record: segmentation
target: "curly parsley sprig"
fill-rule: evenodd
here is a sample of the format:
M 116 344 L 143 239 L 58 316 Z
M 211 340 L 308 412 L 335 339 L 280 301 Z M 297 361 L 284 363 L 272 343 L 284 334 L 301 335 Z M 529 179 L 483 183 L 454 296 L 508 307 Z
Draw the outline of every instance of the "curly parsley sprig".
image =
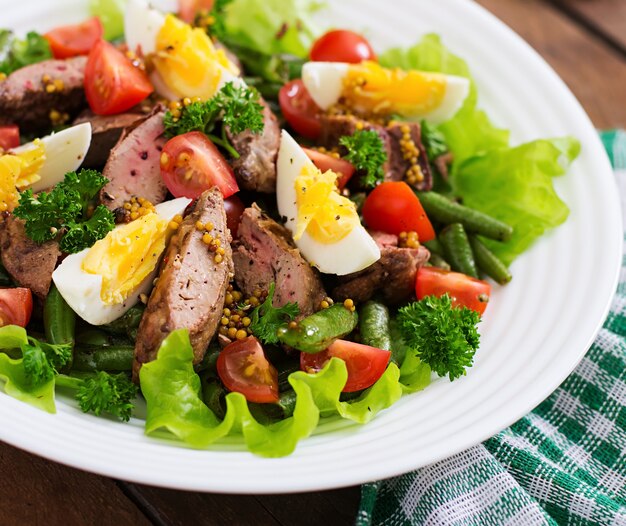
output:
M 207 101 L 193 102 L 183 107 L 180 116 L 174 116 L 171 111 L 167 112 L 164 118 L 165 133 L 168 138 L 194 131 L 199 131 L 207 135 L 214 143 L 223 148 L 235 159 L 239 158 L 239 154 L 231 144 L 226 134 L 227 127 L 233 135 L 248 130 L 257 134 L 262 132 L 264 128 L 263 107 L 258 101 L 260 97 L 256 89 L 243 86 L 236 86 L 233 82 L 229 82 L 211 99 Z M 221 121 L 221 133 L 217 130 Z
M 273 344 L 278 343 L 278 329 L 285 323 L 291 321 L 300 314 L 299 306 L 295 303 L 290 302 L 278 308 L 272 306 L 276 283 L 272 282 L 269 287 L 267 298 L 264 302 L 253 310 L 250 317 L 251 321 L 250 327 L 254 335 L 263 342 L 269 344 Z
M 114 228 L 114 215 L 103 205 L 98 206 L 90 216 L 89 211 L 90 205 L 100 190 L 109 181 L 97 171 L 84 169 L 79 172 L 71 172 L 66 175 L 63 181 L 55 186 L 51 192 L 42 192 L 36 196 L 30 188 L 20 195 L 19 205 L 14 211 L 14 215 L 24 220 L 26 233 L 28 237 L 37 243 L 43 243 L 61 236 L 59 248 L 66 253 L 75 253 L 91 246 Z
M 475 352 L 479 344 L 479 335 L 475 325 L 481 320 L 478 313 L 465 307 L 458 308 L 452 306 L 451 298 L 446 294 L 441 297 L 430 296 L 399 309 L 397 318 L 403 339 L 410 348 L 415 351 L 420 360 L 430 366 L 432 370 L 440 376 L 448 375 L 451 381 L 465 375 L 465 368 L 472 365 Z
M 351 136 L 343 136 L 340 140 L 340 145 L 344 146 L 348 151 L 345 158 L 354 165 L 357 170 L 365 172 L 361 179 L 361 185 L 366 188 L 374 188 L 376 185 L 384 180 L 384 172 L 383 167 L 387 160 L 387 154 L 382 140 L 376 131 L 372 130 L 358 130 Z

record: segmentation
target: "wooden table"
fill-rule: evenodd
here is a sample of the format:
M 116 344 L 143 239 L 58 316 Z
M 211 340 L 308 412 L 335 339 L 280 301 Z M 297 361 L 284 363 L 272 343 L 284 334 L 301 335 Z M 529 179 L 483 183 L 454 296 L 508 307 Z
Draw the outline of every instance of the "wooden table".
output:
M 256 496 L 240 496 L 193 493 L 155 488 L 108 479 L 49 462 L 0 443 L 0 524 L 96 525 L 158 524 L 228 525 L 232 524 L 287 525 L 352 524 L 358 507 L 359 488 L 355 487 L 334 491 L 292 495 Z M 508 24 L 538 50 L 562 77 L 582 103 L 597 128 L 626 127 L 626 2 L 621 0 L 480 0 L 479 2 Z

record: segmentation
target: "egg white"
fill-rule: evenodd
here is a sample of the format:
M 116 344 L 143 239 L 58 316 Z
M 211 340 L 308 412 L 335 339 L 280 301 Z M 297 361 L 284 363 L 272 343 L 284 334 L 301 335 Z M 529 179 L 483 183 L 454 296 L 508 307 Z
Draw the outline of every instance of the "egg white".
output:
M 42 138 L 45 155 L 45 160 L 38 173 L 40 180 L 23 189 L 30 188 L 36 193 L 51 188 L 63 180 L 66 173 L 77 170 L 82 163 L 90 147 L 92 132 L 90 123 L 83 123 Z M 33 143 L 27 143 L 11 151 L 16 154 L 25 152 L 36 147 Z
M 101 298 L 102 276 L 85 272 L 82 268 L 83 261 L 90 249 L 88 248 L 78 253 L 67 256 L 53 274 L 52 278 L 61 295 L 71 308 L 84 320 L 92 325 L 102 325 L 112 322 L 120 317 L 138 302 L 141 294 L 148 294 L 158 271 L 158 267 L 151 273 L 137 286 L 123 303 L 112 305 L 105 304 Z M 168 221 L 178 214 L 182 214 L 192 200 L 185 198 L 179 198 L 159 204 L 155 207 L 158 215 Z
M 150 4 L 144 0 L 129 0 L 126 6 L 124 17 L 124 30 L 126 42 L 130 50 L 135 52 L 139 49 L 144 56 L 155 52 L 157 39 L 158 34 L 165 22 L 165 15 L 156 9 L 151 8 Z
M 380 251 L 375 242 L 363 226 L 359 224 L 345 237 L 339 241 L 331 244 L 322 243 L 316 240 L 305 231 L 300 239 L 294 242 L 306 260 L 324 273 L 342 275 L 353 273 L 368 267 L 380 259 Z M 279 214 L 286 218 L 285 226 L 294 234 L 298 211 L 296 201 L 295 181 L 306 165 L 314 166 L 297 142 L 283 129 L 281 136 L 281 142 L 277 162 L 277 201 Z
M 302 70 L 302 80 L 313 100 L 322 110 L 326 110 L 338 101 L 342 94 L 344 77 L 348 74 L 349 64 L 328 62 L 306 62 Z M 408 119 L 415 120 L 425 119 L 434 124 L 439 124 L 448 120 L 456 114 L 463 104 L 470 91 L 470 83 L 468 79 L 461 77 L 449 75 L 445 75 L 447 81 L 445 94 L 439 106 L 428 112 L 414 111 L 402 116 Z

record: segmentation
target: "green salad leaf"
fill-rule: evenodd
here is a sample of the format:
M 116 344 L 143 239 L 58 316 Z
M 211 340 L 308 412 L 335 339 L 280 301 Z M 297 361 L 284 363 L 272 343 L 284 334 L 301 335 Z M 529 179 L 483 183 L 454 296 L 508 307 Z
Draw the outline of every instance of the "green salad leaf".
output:
M 553 228 L 563 223 L 568 218 L 569 210 L 553 188 L 553 177 L 563 175 L 580 151 L 580 143 L 574 138 L 566 137 L 560 139 L 538 140 L 513 148 L 501 149 L 483 153 L 466 160 L 458 168 L 452 182 L 455 193 L 462 196 L 465 205 L 482 211 L 512 226 L 515 230 L 512 237 L 506 244 L 483 239 L 484 243 L 508 265 L 549 228 Z
M 146 435 L 174 436 L 193 447 L 204 448 L 219 439 L 231 435 L 241 434 L 249 450 L 256 454 L 267 457 L 290 455 L 300 440 L 310 435 L 318 424 L 319 417 L 336 415 L 361 423 L 369 422 L 380 410 L 387 408 L 398 400 L 406 388 L 400 382 L 400 372 L 395 364 L 391 364 L 381 378 L 355 401 L 341 402 L 339 397 L 347 379 L 347 368 L 342 360 L 333 357 L 318 374 L 310 374 L 300 371 L 290 374 L 289 381 L 297 396 L 293 417 L 264 426 L 252 417 L 245 398 L 240 393 L 229 393 L 226 397 L 226 414 L 222 421 L 203 403 L 201 396 L 201 382 L 193 367 L 193 352 L 186 329 L 171 332 L 162 345 L 156 360 L 143 365 L 140 374 L 141 389 L 147 403 Z M 415 375 L 415 370 L 406 374 Z
M 28 371 L 23 358 L 13 359 L 5 351 L 17 350 L 28 348 L 30 343 L 25 329 L 17 326 L 6 326 L 0 328 L 0 379 L 4 380 L 4 391 L 8 395 L 50 413 L 55 413 L 54 375 L 50 377 L 37 375 L 33 378 L 32 371 Z
M 108 40 L 114 40 L 120 38 L 124 35 L 124 12 L 126 0 L 90 0 L 89 5 L 90 14 L 99 17 L 103 25 L 104 31 L 104 38 Z
M 321 4 L 314 0 L 265 0 L 261 2 L 257 0 L 233 0 L 223 5 L 222 10 L 220 35 L 226 44 L 233 44 L 257 51 L 267 55 L 285 53 L 304 58 L 308 55 L 309 50 L 318 33 L 311 19 L 311 14 L 320 8 Z
M 562 224 L 568 216 L 568 209 L 555 192 L 552 180 L 554 176 L 563 174 L 580 152 L 580 143 L 572 137 L 535 141 L 515 147 L 509 147 L 509 132 L 494 126 L 484 111 L 477 108 L 478 92 L 467 63 L 449 51 L 437 35 L 429 34 L 414 46 L 407 49 L 395 48 L 381 55 L 380 60 L 384 66 L 440 72 L 465 77 L 471 79 L 471 91 L 463 106 L 452 119 L 436 127 L 443 135 L 455 159 L 450 180 L 454 193 L 463 200 L 464 204 L 493 216 L 515 227 L 513 238 L 505 243 L 485 242 L 506 264 L 510 263 L 548 229 Z
M 17 38 L 12 31 L 4 29 L 0 30 L 0 73 L 9 74 L 23 67 L 43 61 L 52 57 L 52 54 L 47 40 L 40 34 L 32 31 L 28 33 L 24 39 Z

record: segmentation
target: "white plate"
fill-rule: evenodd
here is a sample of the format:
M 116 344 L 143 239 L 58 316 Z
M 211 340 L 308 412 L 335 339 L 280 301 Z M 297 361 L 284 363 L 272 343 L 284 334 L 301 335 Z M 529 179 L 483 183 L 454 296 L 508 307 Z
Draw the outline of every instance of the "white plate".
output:
M 452 383 L 440 379 L 423 392 L 408 396 L 364 427 L 336 421 L 324 422 L 313 437 L 303 441 L 289 458 L 270 460 L 251 455 L 234 439 L 203 452 L 144 437 L 141 420 L 123 424 L 83 414 L 65 400 L 58 402 L 58 415 L 49 415 L 1 394 L 0 399 L 0 439 L 52 460 L 112 477 L 181 489 L 239 493 L 295 492 L 339 487 L 396 475 L 444 458 L 484 440 L 517 420 L 544 399 L 567 377 L 589 347 L 606 315 L 616 285 L 621 256 L 622 233 L 618 197 L 611 168 L 592 124 L 572 94 L 544 61 L 520 38 L 486 11 L 467 0 L 394 0 L 393 7 L 378 0 L 336 0 L 325 23 L 365 31 L 379 51 L 393 45 L 414 43 L 420 34 L 433 31 L 442 34 L 447 45 L 467 59 L 479 84 L 481 101 L 496 123 L 511 129 L 514 143 L 536 138 L 573 134 L 583 142 L 582 155 L 567 176 L 556 181 L 559 193 L 572 209 L 566 224 L 543 238 L 512 266 L 513 283 L 496 290 L 481 329 L 484 338 L 475 363 L 468 376 Z M 0 0 L 2 26 L 43 29 L 83 19 L 85 1 Z

